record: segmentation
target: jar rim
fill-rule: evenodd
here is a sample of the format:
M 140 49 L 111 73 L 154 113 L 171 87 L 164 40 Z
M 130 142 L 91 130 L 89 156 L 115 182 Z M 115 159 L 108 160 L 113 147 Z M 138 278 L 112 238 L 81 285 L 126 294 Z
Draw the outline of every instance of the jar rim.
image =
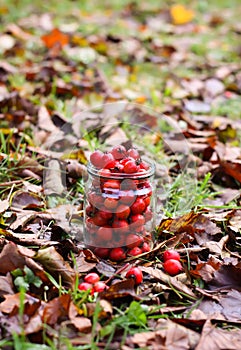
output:
M 143 179 L 151 177 L 153 175 L 154 175 L 156 167 L 154 162 L 149 161 L 145 160 L 146 164 L 147 162 L 149 166 L 149 169 L 142 173 L 134 173 L 130 174 L 126 173 L 117 173 L 103 174 L 99 174 L 100 169 L 99 169 L 92 165 L 91 161 L 87 163 L 87 171 L 90 175 L 103 178 L 107 178 L 111 179 L 111 178 L 120 180 L 125 179 Z

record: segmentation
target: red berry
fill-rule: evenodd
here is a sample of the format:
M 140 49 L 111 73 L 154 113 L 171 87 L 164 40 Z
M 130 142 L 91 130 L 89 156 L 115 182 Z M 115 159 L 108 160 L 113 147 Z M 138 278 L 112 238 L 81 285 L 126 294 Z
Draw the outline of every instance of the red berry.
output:
M 96 204 L 102 204 L 104 200 L 104 198 L 99 194 L 93 191 L 93 192 L 88 193 L 87 197 L 90 203 L 94 206 L 95 205 L 96 207 Z
M 125 259 L 126 257 L 125 250 L 124 252 L 123 248 L 117 247 L 118 248 L 113 248 L 110 253 L 110 259 L 114 261 L 119 261 Z
M 93 219 L 94 218 L 87 218 L 85 221 L 86 227 L 91 230 L 94 229 L 95 229 L 95 225 Z
M 181 264 L 180 261 L 172 259 L 168 259 L 170 260 L 165 261 L 163 265 L 164 271 L 173 276 L 176 275 L 182 271 L 182 269 L 183 269 Z
M 144 200 L 140 198 L 137 198 L 135 202 L 134 202 L 130 208 L 132 213 L 135 214 L 142 214 L 146 207 Z
M 102 157 L 102 165 L 103 163 L 102 167 L 108 169 L 112 168 L 114 166 L 115 162 L 115 160 L 112 154 L 110 153 L 104 153 Z
M 104 206 L 108 209 L 112 209 L 116 208 L 118 204 L 118 200 L 110 197 L 107 197 L 104 202 Z
M 138 166 L 137 166 L 135 161 L 134 160 L 130 160 L 126 162 L 124 166 L 124 172 L 129 174 L 138 172 Z
M 148 252 L 152 249 L 151 248 L 148 242 L 144 242 L 142 247 L 142 251 L 143 253 Z
M 122 145 L 117 145 L 112 148 L 111 153 L 116 160 L 119 160 L 124 158 L 126 154 L 126 148 Z
M 92 288 L 92 284 L 85 282 L 83 282 L 79 284 L 78 287 L 79 290 L 84 291 L 91 290 Z
M 120 199 L 119 199 L 121 203 L 128 204 L 126 205 L 131 205 L 135 200 L 135 196 L 133 191 L 131 190 L 129 191 L 120 191 L 119 193 Z
M 176 260 L 180 261 L 180 255 L 177 251 L 173 249 L 168 249 L 170 250 L 166 250 L 163 254 L 163 260 L 164 262 L 170 259 Z
M 108 211 L 104 211 L 100 210 L 98 214 L 99 214 L 100 217 L 107 221 L 111 219 L 112 217 L 112 213 Z
M 141 169 L 148 170 L 149 169 L 149 165 L 145 162 L 143 161 L 139 164 L 140 168 Z
M 97 234 L 99 239 L 104 241 L 108 241 L 112 240 L 112 232 L 113 232 L 112 228 L 108 227 L 100 227 L 98 230 Z
M 99 281 L 100 279 L 99 275 L 98 274 L 93 272 L 94 273 L 89 273 L 84 277 L 84 281 L 90 284 L 93 284 Z
M 129 179 L 126 179 L 122 180 L 122 181 L 120 185 L 120 190 L 123 191 L 132 190 L 136 190 L 136 185 L 135 180 Z
M 136 286 L 137 285 L 138 285 L 142 283 L 143 279 L 143 275 L 141 270 L 137 267 L 133 267 L 129 269 L 126 274 L 126 278 L 134 278 Z
M 95 248 L 94 252 L 96 256 L 100 257 L 98 258 L 106 259 L 108 258 L 110 250 L 107 248 Z
M 120 188 L 120 182 L 117 180 L 108 180 L 104 183 L 103 188 L 103 190 L 108 191 L 114 192 L 112 191 L 114 190 L 119 190 Z
M 100 175 L 98 176 L 105 177 L 109 177 L 111 173 L 112 172 L 108 169 L 102 169 L 100 170 L 99 170 L 98 174 Z
M 134 214 L 136 215 L 133 215 L 130 217 L 131 225 L 132 228 L 143 226 L 145 223 L 145 219 L 143 215 L 139 214 Z
M 143 237 L 138 235 L 139 234 L 132 233 L 127 236 L 125 244 L 128 248 L 132 248 L 140 246 L 143 242 Z
M 129 157 L 133 158 L 135 160 L 139 159 L 140 157 L 139 153 L 136 149 L 132 148 L 127 151 Z
M 128 255 L 135 256 L 140 255 L 142 253 L 142 249 L 138 247 L 135 247 L 133 248 L 128 251 Z
M 130 213 L 130 208 L 127 206 L 123 204 L 121 204 L 117 207 L 116 212 L 115 217 L 119 220 L 127 219 Z
M 129 228 L 129 227 L 128 223 L 124 220 L 114 220 L 112 224 L 112 227 L 116 230 L 114 231 L 120 234 L 123 234 L 128 232 Z
M 146 206 L 146 209 L 150 204 L 151 200 L 150 196 L 146 196 L 148 197 L 143 198 L 143 200 Z
M 90 156 L 90 160 L 93 165 L 97 168 L 102 168 L 103 164 L 102 158 L 103 156 L 103 152 L 99 151 L 101 150 L 97 150 L 93 152 Z
M 145 220 L 145 222 L 147 222 L 151 220 L 153 216 L 152 212 L 148 207 L 143 213 Z
M 87 216 L 92 217 L 94 213 L 94 209 L 92 205 L 88 205 L 85 210 Z
M 93 287 L 93 292 L 101 292 L 108 288 L 108 286 L 104 283 L 106 282 L 99 281 L 95 283 Z
M 101 216 L 99 212 L 98 211 L 92 219 L 95 225 L 98 226 L 103 226 L 107 224 L 107 220 Z

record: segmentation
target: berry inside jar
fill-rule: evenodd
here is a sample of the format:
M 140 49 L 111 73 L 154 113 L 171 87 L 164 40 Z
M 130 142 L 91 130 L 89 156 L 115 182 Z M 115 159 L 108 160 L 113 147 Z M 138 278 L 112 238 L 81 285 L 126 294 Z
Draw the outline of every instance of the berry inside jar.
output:
M 90 161 L 87 167 L 88 171 L 88 180 L 86 184 L 84 218 L 84 238 L 86 246 L 94 251 L 97 256 L 103 259 L 109 259 L 113 261 L 120 261 L 132 256 L 137 256 L 143 253 L 150 251 L 153 243 L 152 231 L 154 227 L 155 206 L 154 189 L 154 182 L 153 182 L 155 167 L 153 163 L 142 159 L 137 149 L 133 148 L 127 150 L 122 144 L 114 147 L 108 152 L 103 153 L 99 150 L 94 151 L 90 156 Z

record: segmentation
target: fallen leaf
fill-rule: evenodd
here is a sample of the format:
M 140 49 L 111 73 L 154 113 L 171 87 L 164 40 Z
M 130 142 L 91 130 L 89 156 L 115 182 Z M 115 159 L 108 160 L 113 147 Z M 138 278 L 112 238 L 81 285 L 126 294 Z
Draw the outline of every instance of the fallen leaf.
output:
M 11 278 L 10 274 L 7 274 L 7 276 L 0 276 L 0 294 L 1 298 L 4 294 L 14 294 L 13 287 L 12 276 Z
M 49 325 L 53 325 L 57 323 L 62 317 L 66 317 L 68 314 L 71 298 L 70 294 L 64 294 L 59 297 L 53 299 L 46 304 L 44 308 L 42 318 L 42 322 L 46 323 Z
M 111 300 L 121 298 L 128 296 L 130 296 L 136 298 L 137 296 L 134 289 L 134 281 L 133 279 L 129 279 L 127 280 L 121 281 L 114 284 L 110 286 L 110 288 L 106 291 L 102 292 L 102 293 L 101 297 L 104 299 Z
M 60 196 L 64 194 L 65 186 L 64 188 L 63 179 L 63 170 L 61 169 L 61 165 L 59 161 L 56 159 L 52 159 L 47 162 L 44 174 L 44 181 L 43 186 L 45 195 L 51 195 L 55 194 Z
M 6 244 L 0 254 L 0 272 L 1 274 L 5 274 L 14 270 L 17 268 L 23 268 L 26 262 L 25 257 L 22 256 L 19 252 L 16 244 L 15 244 L 11 242 L 7 244 Z
M 198 350 L 204 350 L 202 349 L 209 350 L 227 350 L 225 349 L 231 350 L 235 350 L 239 349 L 240 345 L 241 335 L 241 330 L 239 329 L 231 329 L 227 330 L 219 328 L 217 328 L 213 323 L 212 325 L 211 320 L 207 320 L 203 328 L 200 341 L 195 349 Z
M 159 280 L 163 282 L 168 285 L 171 285 L 179 291 L 184 293 L 192 299 L 196 299 L 196 297 L 195 295 L 190 288 L 181 282 L 175 277 L 172 277 L 168 275 L 159 269 L 151 267 L 149 267 L 141 266 L 140 269 L 144 272 L 145 272 L 150 276 L 157 280 Z
M 4 295 L 5 300 L 4 301 L 0 303 L 0 311 L 7 314 L 12 315 L 16 315 L 19 311 L 21 301 L 20 294 L 21 293 L 11 294 Z M 42 302 L 38 299 L 26 293 L 25 295 L 24 302 L 24 311 L 26 315 L 30 316 L 34 314 L 39 307 L 41 303 Z
M 41 263 L 45 269 L 47 271 L 51 273 L 59 280 L 59 276 L 63 277 L 62 278 L 63 283 L 65 283 L 69 285 L 72 285 L 74 279 L 75 273 L 73 269 L 70 266 L 67 261 L 64 260 L 62 256 L 58 253 L 54 247 L 50 247 L 42 249 L 39 250 L 34 258 L 36 261 Z
M 203 102 L 199 100 L 194 99 L 192 100 L 185 100 L 184 103 L 185 107 L 189 112 L 194 113 L 201 114 L 208 113 L 211 111 L 211 107 L 210 104 Z
M 183 350 L 194 349 L 198 343 L 200 337 L 198 333 L 177 324 L 169 320 L 160 319 L 158 321 L 157 328 L 161 328 L 156 331 L 136 333 L 135 335 L 131 337 L 131 342 L 132 342 L 142 348 L 146 348 L 156 350 L 166 350 L 164 349 L 173 350 Z
M 240 321 L 241 307 L 241 292 L 236 290 L 232 290 L 220 298 L 220 303 L 223 308 L 222 313 L 228 321 Z
M 7 200 L 0 200 L 0 214 L 4 212 L 8 209 L 9 205 L 9 201 Z
M 20 190 L 14 193 L 11 198 L 11 206 L 13 210 L 16 209 L 35 209 L 39 210 L 43 208 L 44 208 L 45 205 L 41 197 L 39 196 L 35 193 L 28 192 Z
M 189 9 L 183 5 L 179 4 L 176 4 L 171 6 L 170 11 L 172 22 L 175 25 L 182 25 L 188 23 L 192 21 L 194 17 L 194 11 Z
M 49 33 L 41 37 L 42 40 L 47 48 L 50 49 L 54 47 L 54 46 L 58 44 L 61 47 L 63 47 L 69 43 L 69 36 L 61 32 L 59 29 L 55 28 Z

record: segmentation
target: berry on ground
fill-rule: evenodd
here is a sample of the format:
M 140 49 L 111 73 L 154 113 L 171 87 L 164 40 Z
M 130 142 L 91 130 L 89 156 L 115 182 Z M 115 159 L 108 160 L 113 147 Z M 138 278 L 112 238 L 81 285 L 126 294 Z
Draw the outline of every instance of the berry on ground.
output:
M 126 257 L 125 250 L 124 252 L 123 248 L 117 247 L 118 248 L 113 248 L 110 253 L 110 256 L 109 256 L 111 260 L 115 261 L 119 261 L 125 259 Z
M 165 261 L 163 265 L 164 270 L 169 274 L 169 275 L 174 276 L 181 272 L 182 270 L 183 269 L 181 264 L 180 261 L 172 259 L 168 259 L 170 260 Z
M 92 288 L 92 284 L 85 282 L 83 282 L 79 284 L 78 287 L 79 290 L 84 291 L 91 290 Z
M 143 275 L 141 270 L 137 267 L 132 267 L 132 268 L 128 270 L 126 274 L 126 278 L 134 278 L 136 286 L 137 285 L 138 285 L 142 283 L 143 279 Z
M 99 275 L 98 274 L 93 272 L 94 273 L 89 273 L 84 277 L 84 281 L 90 284 L 93 284 L 99 281 L 100 279 Z
M 180 261 L 180 255 L 177 251 L 173 249 L 168 249 L 170 250 L 166 250 L 163 254 L 163 260 L 164 262 L 170 259 L 172 259 Z

